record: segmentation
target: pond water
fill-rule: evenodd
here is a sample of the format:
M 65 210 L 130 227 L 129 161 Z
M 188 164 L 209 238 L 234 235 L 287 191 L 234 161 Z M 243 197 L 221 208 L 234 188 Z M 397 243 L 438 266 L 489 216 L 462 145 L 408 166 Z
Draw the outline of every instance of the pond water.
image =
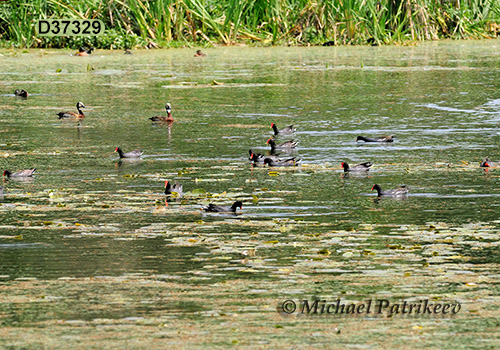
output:
M 483 157 L 500 161 L 498 146 L 500 117 L 500 43 L 493 40 L 431 43 L 408 47 L 223 48 L 206 49 L 207 57 L 193 57 L 193 49 L 137 51 L 132 55 L 99 50 L 88 57 L 75 57 L 65 50 L 0 50 L 0 168 L 14 170 L 37 167 L 36 177 L 27 181 L 3 180 L 0 214 L 0 343 L 1 347 L 100 348 L 224 348 L 228 346 L 247 348 L 331 347 L 403 347 L 411 340 L 416 347 L 495 348 L 499 340 L 500 291 L 498 282 L 500 254 L 498 248 L 500 192 L 499 170 L 478 168 Z M 457 315 L 309 315 L 279 312 L 283 300 L 341 300 L 347 303 L 386 299 L 393 303 L 421 300 L 462 304 Z M 266 154 L 271 122 L 281 128 L 294 123 L 298 148 L 290 155 L 301 157 L 303 166 L 295 168 L 252 167 L 248 159 L 248 149 Z M 371 189 L 375 182 L 388 189 L 404 184 L 411 188 L 408 198 L 377 198 Z M 238 215 L 206 214 L 199 208 L 211 202 L 229 206 L 237 199 L 244 203 Z M 166 180 L 182 182 L 186 196 L 166 203 L 163 187 Z M 340 163 L 374 162 L 368 174 L 344 176 Z M 58 120 L 58 111 L 75 111 L 78 100 L 86 105 L 84 121 Z M 127 151 L 139 148 L 145 153 L 140 160 L 120 162 L 114 150 L 117 146 Z M 172 125 L 151 123 L 148 118 L 165 114 L 164 104 L 170 102 L 175 121 Z M 394 143 L 356 143 L 356 136 L 396 135 Z M 31 93 L 26 100 L 13 95 L 18 87 Z

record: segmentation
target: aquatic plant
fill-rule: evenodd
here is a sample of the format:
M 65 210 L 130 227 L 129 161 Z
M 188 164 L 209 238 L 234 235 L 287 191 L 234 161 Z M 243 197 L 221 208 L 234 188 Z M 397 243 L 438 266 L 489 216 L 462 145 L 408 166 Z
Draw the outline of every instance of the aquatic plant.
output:
M 96 0 L 39 0 L 31 1 L 13 0 L 0 5 L 0 39 L 8 45 L 19 47 L 69 47 L 76 48 L 83 44 L 101 48 L 124 48 L 137 46 L 154 47 L 161 45 L 184 45 L 188 43 L 209 44 L 232 44 L 238 42 L 268 44 L 290 44 L 303 45 L 329 43 L 334 45 L 345 44 L 382 44 L 401 43 L 442 38 L 473 38 L 496 37 L 500 29 L 500 2 L 493 0 L 447 1 L 443 0 L 341 0 L 280 0 L 157 0 L 153 1 L 133 0 L 100 1 Z M 36 37 L 35 28 L 36 21 L 47 18 L 80 18 L 101 19 L 105 24 L 107 29 L 104 35 L 97 37 Z

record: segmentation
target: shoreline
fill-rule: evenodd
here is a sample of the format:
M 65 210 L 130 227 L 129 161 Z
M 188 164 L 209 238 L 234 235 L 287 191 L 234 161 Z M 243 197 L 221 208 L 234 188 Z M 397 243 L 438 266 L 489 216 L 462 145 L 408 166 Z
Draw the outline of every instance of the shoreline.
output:
M 434 40 L 410 41 L 402 43 L 394 43 L 379 45 L 362 44 L 340 45 L 315 45 L 311 44 L 303 45 L 270 45 L 239 43 L 228 45 L 220 44 L 208 45 L 199 45 L 195 43 L 189 43 L 160 46 L 152 48 L 144 47 L 135 47 L 129 49 L 138 52 L 145 51 L 155 51 L 181 49 L 200 50 L 209 50 L 233 48 L 256 48 L 260 49 L 269 48 L 319 48 L 324 47 L 325 49 L 332 48 L 345 48 L 350 47 L 354 48 L 371 47 L 375 48 L 388 47 L 417 47 L 429 45 L 463 42 L 461 43 L 494 42 L 498 41 L 500 37 L 488 38 L 481 37 L 477 38 L 468 38 L 460 39 L 446 38 Z M 0 53 L 3 51 L 47 51 L 58 50 L 77 51 L 79 47 L 36 47 L 26 48 L 7 46 L 7 41 L 0 41 Z M 108 52 L 118 51 L 122 52 L 126 49 L 113 47 L 110 48 L 98 47 L 93 48 L 98 51 L 110 51 Z M 96 51 L 94 51 L 94 57 Z

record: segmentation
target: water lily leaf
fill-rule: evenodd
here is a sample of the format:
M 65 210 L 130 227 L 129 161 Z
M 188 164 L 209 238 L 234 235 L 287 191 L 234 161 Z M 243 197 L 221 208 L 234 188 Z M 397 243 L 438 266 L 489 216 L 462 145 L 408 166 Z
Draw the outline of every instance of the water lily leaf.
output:
M 354 254 L 351 252 L 347 252 L 342 255 L 344 258 L 351 258 Z
M 280 242 L 277 240 L 272 240 L 264 242 L 264 244 L 276 244 Z

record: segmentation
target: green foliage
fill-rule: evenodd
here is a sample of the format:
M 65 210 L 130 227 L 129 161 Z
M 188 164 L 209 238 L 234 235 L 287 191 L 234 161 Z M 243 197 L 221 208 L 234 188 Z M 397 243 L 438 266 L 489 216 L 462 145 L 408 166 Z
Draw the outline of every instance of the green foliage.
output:
M 69 47 L 76 48 L 82 45 L 91 45 L 97 48 L 127 48 L 142 46 L 174 45 L 180 43 L 212 44 L 216 43 L 229 44 L 240 42 L 270 44 L 320 44 L 329 40 L 336 44 L 364 44 L 369 40 L 374 43 L 401 43 L 442 38 L 496 37 L 500 30 L 500 2 L 496 0 L 290 0 L 115 0 L 111 1 L 95 0 L 13 0 L 0 3 L 0 40 L 10 45 L 18 47 Z M 107 29 L 104 35 L 97 37 L 37 37 L 34 28 L 36 21 L 47 18 L 82 18 L 101 19 L 105 24 Z

